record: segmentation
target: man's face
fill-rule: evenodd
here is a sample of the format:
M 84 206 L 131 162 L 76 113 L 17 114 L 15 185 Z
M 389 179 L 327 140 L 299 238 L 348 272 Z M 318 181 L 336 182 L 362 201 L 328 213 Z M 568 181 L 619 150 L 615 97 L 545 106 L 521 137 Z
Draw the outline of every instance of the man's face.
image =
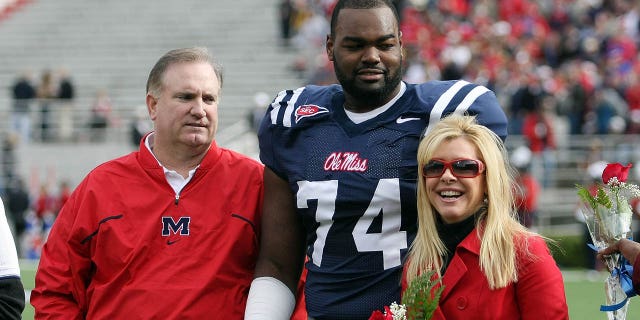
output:
M 157 97 L 147 94 L 147 103 L 151 118 L 154 122 L 156 143 L 167 144 L 169 148 L 177 148 L 181 146 L 208 148 L 212 141 L 217 128 L 218 115 L 217 110 L 219 101 L 220 85 L 212 66 L 205 62 L 186 62 L 169 65 L 162 78 L 162 88 Z
M 358 107 L 369 105 L 373 109 L 387 102 L 398 92 L 402 74 L 402 43 L 400 39 L 397 22 L 393 13 L 390 8 L 377 8 L 373 9 L 342 9 L 338 15 L 334 37 L 327 37 L 327 52 L 329 60 L 333 61 L 337 79 L 343 87 L 347 98 L 351 98 L 351 103 L 357 100 Z

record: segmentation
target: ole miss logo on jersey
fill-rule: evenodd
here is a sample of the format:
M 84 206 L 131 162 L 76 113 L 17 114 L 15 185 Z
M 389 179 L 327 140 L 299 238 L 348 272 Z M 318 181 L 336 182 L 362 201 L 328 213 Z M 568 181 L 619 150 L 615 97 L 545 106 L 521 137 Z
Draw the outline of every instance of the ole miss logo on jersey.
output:
M 298 107 L 295 111 L 295 119 L 296 123 L 300 121 L 300 119 L 324 113 L 328 113 L 329 112 L 326 108 L 315 105 L 303 105 Z
M 344 171 L 361 172 L 365 172 L 368 168 L 368 159 L 361 158 L 359 152 L 334 152 L 329 155 L 325 161 L 324 166 L 324 170 L 329 171 Z

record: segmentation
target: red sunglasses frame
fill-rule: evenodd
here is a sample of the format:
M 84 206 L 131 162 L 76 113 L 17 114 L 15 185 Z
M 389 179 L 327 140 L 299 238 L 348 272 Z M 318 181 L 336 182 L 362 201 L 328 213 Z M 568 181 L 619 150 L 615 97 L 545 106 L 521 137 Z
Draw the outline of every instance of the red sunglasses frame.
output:
M 459 158 L 449 161 L 441 159 L 436 158 L 428 160 L 423 166 L 422 171 L 423 177 L 428 178 L 438 178 L 442 176 L 448 168 L 452 175 L 458 178 L 474 178 L 482 174 L 485 170 L 485 166 L 483 162 L 479 160 L 466 158 Z M 461 175 L 455 172 L 454 167 L 451 165 L 459 161 L 470 161 L 475 162 L 478 166 L 478 171 L 476 174 L 467 176 L 468 175 Z M 433 161 L 443 164 L 443 170 L 437 175 L 430 176 L 426 175 L 426 166 Z

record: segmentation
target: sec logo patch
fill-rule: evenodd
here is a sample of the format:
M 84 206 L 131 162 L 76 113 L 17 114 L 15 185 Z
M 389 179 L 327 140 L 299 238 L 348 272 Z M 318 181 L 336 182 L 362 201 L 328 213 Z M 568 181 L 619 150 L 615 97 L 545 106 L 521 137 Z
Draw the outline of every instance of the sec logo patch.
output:
M 303 105 L 298 107 L 295 111 L 295 119 L 296 123 L 300 121 L 301 119 L 314 116 L 320 114 L 330 112 L 326 108 L 315 105 Z

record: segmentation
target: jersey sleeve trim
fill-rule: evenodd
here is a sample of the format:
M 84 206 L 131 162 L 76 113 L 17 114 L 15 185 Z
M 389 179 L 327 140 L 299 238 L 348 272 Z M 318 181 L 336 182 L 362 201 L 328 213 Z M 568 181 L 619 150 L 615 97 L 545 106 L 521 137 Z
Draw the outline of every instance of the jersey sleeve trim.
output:
M 473 88 L 466 96 L 463 101 L 459 104 L 454 113 L 462 115 L 463 114 L 467 111 L 476 99 L 483 94 L 489 91 L 489 89 L 483 86 L 480 86 Z
M 458 81 L 443 93 L 438 99 L 434 105 L 433 109 L 431 110 L 429 124 L 425 134 L 429 131 L 432 126 L 439 122 L 441 117 L 444 111 L 447 107 L 456 94 L 465 86 L 470 83 L 463 80 Z
M 292 115 L 295 109 L 296 103 L 299 97 L 305 89 L 305 87 L 301 87 L 294 90 L 289 90 L 281 91 L 275 99 L 271 105 L 272 109 L 270 113 L 271 123 L 275 125 L 278 124 L 279 113 L 283 113 L 282 122 L 283 127 L 292 127 Z M 281 110 L 284 106 L 284 111 Z
M 462 115 L 466 113 L 473 105 L 477 101 L 479 97 L 490 91 L 488 88 L 462 80 L 457 81 L 442 94 L 437 100 L 430 114 L 429 123 L 423 134 L 424 137 L 429 133 L 435 124 L 439 122 L 442 117 L 448 114 L 457 114 Z

